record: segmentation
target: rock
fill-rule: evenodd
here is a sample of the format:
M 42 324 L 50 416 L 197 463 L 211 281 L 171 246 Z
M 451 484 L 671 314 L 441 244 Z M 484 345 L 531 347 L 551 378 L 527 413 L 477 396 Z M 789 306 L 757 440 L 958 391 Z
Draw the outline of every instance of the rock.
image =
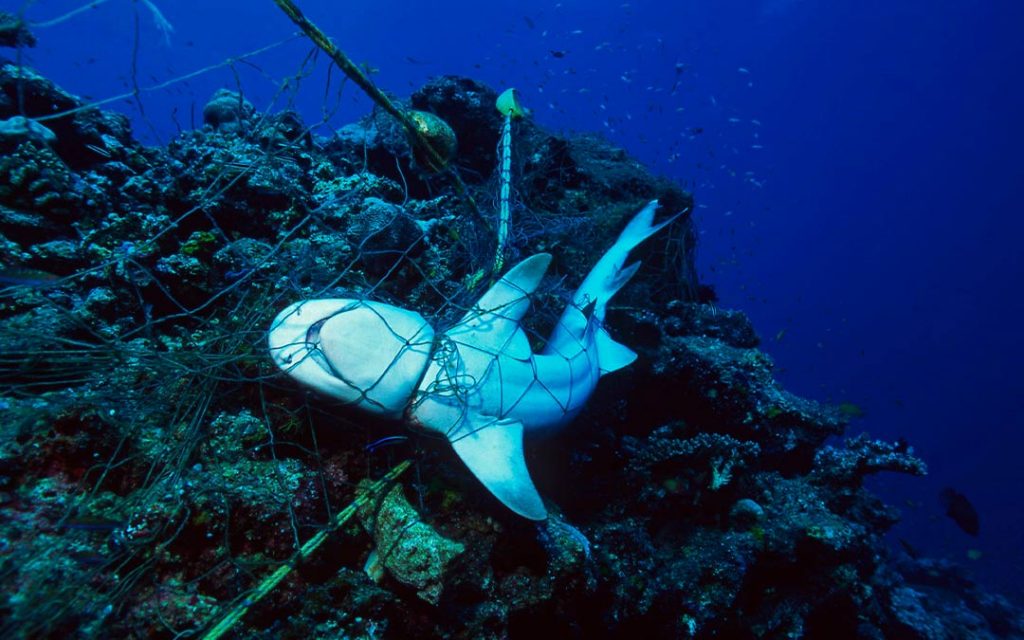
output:
M 730 512 L 730 518 L 734 526 L 740 529 L 748 529 L 753 526 L 764 517 L 764 510 L 758 503 L 748 498 L 744 498 L 737 501 Z
M 57 141 L 57 135 L 45 126 L 33 120 L 20 116 L 14 116 L 5 120 L 0 121 L 0 140 L 7 142 L 33 141 L 45 144 L 51 144 Z
M 378 561 L 397 581 L 414 589 L 418 597 L 435 606 L 440 601 L 451 562 L 465 551 L 464 545 L 444 537 L 420 519 L 419 514 L 405 498 L 401 485 L 395 485 L 382 497 L 367 501 L 358 512 L 365 529 L 374 539 Z M 365 481 L 359 486 L 364 492 L 369 483 Z

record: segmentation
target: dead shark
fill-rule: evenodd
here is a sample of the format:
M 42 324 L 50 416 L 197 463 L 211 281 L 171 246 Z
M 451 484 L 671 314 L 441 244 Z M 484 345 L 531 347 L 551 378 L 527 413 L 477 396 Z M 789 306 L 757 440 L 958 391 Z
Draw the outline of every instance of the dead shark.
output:
M 518 263 L 487 291 L 459 322 L 439 335 L 420 314 L 383 303 L 352 299 L 323 299 L 298 302 L 284 309 L 273 321 L 268 338 L 270 354 L 277 366 L 301 383 L 359 409 L 390 418 L 404 418 L 414 426 L 445 435 L 460 458 L 489 491 L 515 513 L 532 520 L 545 520 L 548 514 L 526 467 L 523 446 L 524 433 L 555 429 L 569 423 L 584 406 L 601 376 L 633 363 L 636 353 L 613 340 L 603 325 L 608 302 L 635 273 L 640 263 L 625 264 L 631 250 L 676 218 L 655 225 L 656 200 L 637 213 L 579 286 L 540 353 L 534 353 L 520 323 L 529 307 L 529 297 L 540 284 L 552 259 L 548 253 L 536 254 Z

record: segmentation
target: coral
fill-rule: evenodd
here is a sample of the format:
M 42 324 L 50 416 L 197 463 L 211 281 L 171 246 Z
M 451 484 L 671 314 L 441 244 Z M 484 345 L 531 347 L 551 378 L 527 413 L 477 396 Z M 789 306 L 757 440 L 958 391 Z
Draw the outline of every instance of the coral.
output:
M 15 209 L 34 211 L 65 222 L 74 214 L 78 213 L 76 206 L 79 200 L 74 188 L 74 176 L 57 154 L 46 146 L 23 141 L 0 159 L 0 203 Z
M 22 19 L 15 15 L 5 11 L 0 11 L 0 46 L 9 47 L 22 47 L 20 46 L 33 47 L 36 43 L 36 39 Z
M 867 475 L 886 471 L 922 476 L 928 472 L 925 463 L 914 455 L 912 449 L 898 443 L 891 443 L 872 439 L 865 433 L 846 440 L 842 449 L 831 446 L 824 447 L 815 454 L 813 476 L 820 481 L 836 485 L 858 486 Z
M 247 126 L 246 122 L 254 116 L 255 112 L 253 105 L 243 98 L 239 93 L 224 89 L 218 89 L 204 106 L 202 113 L 204 123 L 223 133 L 242 133 Z
M 1012 638 L 1024 635 L 1020 609 L 981 588 L 952 563 L 892 554 L 883 541 L 899 514 L 873 494 L 864 476 L 881 471 L 920 474 L 925 467 L 908 447 L 859 436 L 838 443 L 849 415 L 785 391 L 745 314 L 717 306 L 693 271 L 694 221 L 681 219 L 673 245 L 657 245 L 606 320 L 616 339 L 637 349 L 640 359 L 612 385 L 603 386 L 567 431 L 526 448 L 535 483 L 558 509 L 541 529 L 506 513 L 443 447 L 398 423 L 362 417 L 283 381 L 266 355 L 266 328 L 277 311 L 303 297 L 368 297 L 414 309 L 439 326 L 451 325 L 480 297 L 465 279 L 493 262 L 495 214 L 470 203 L 490 201 L 500 123 L 490 89 L 470 79 L 440 77 L 415 92 L 407 104 L 445 117 L 458 136 L 460 188 L 453 173 L 429 176 L 417 170 L 405 132 L 384 114 L 372 114 L 328 137 L 315 136 L 293 113 L 256 114 L 228 92 L 207 127 L 184 132 L 165 147 L 141 148 L 122 117 L 92 108 L 45 120 L 56 142 L 15 136 L 0 153 L 0 246 L 9 283 L 0 292 L 0 613 L 0 635 L 6 638 L 81 636 L 172 638 L 209 629 L 235 606 L 247 605 L 232 630 L 240 637 L 418 637 L 493 638 L 539 636 L 735 638 L 831 637 L 837 627 L 858 638 Z M 524 209 L 514 216 L 509 258 L 545 249 L 566 281 L 575 284 L 643 201 L 658 196 L 673 212 L 687 209 L 693 200 L 597 137 L 563 136 L 517 121 L 512 170 Z M 0 64 L 0 118 L 54 116 L 84 103 L 25 66 Z M 364 478 L 377 478 L 408 457 L 416 463 L 379 501 L 368 501 L 355 521 L 334 527 Z M 569 293 L 556 281 L 534 295 L 528 335 L 548 334 Z M 284 578 L 257 603 L 252 592 L 281 566 Z M 374 549 L 386 575 L 376 583 L 362 569 Z M 311 539 L 322 544 L 322 552 L 296 559 Z M 24 91 L 24 114 L 14 107 L 17 83 Z

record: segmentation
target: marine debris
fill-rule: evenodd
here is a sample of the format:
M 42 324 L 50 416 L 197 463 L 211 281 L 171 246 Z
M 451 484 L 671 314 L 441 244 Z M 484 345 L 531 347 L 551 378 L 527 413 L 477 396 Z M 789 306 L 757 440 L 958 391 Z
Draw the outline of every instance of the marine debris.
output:
M 507 510 L 468 474 L 446 442 L 412 430 L 403 421 L 357 411 L 305 390 L 279 371 L 266 351 L 266 331 L 280 310 L 299 300 L 356 299 L 410 309 L 443 331 L 471 311 L 482 293 L 464 286 L 471 275 L 494 266 L 497 214 L 481 214 L 459 192 L 484 200 L 494 194 L 502 120 L 493 90 L 465 77 L 439 77 L 414 92 L 402 106 L 443 116 L 457 135 L 459 176 L 423 173 L 401 125 L 378 112 L 334 131 L 314 131 L 291 110 L 264 112 L 237 93 L 217 92 L 204 112 L 207 121 L 161 147 L 143 147 L 133 138 L 127 118 L 90 107 L 30 69 L 7 63 L 0 66 L 0 119 L 40 120 L 54 139 L 19 120 L 0 139 L 0 413 L 0 633 L 4 638 L 71 637 L 173 638 L 212 632 L 228 612 L 237 637 L 381 637 L 522 638 L 530 635 L 684 637 L 1012 638 L 1024 635 L 1021 612 L 946 563 L 891 551 L 882 538 L 899 516 L 863 486 L 865 475 L 882 471 L 921 474 L 925 465 L 907 448 L 861 436 L 841 441 L 848 420 L 840 410 L 789 394 L 775 380 L 754 328 L 742 313 L 717 307 L 692 266 L 696 234 L 687 215 L 636 250 L 645 265 L 607 308 L 607 326 L 639 356 L 634 364 L 602 382 L 590 402 L 564 430 L 524 451 L 538 489 L 548 499 L 549 519 L 539 527 Z M 594 246 L 609 247 L 637 210 L 656 198 L 671 212 L 689 210 L 692 197 L 596 136 L 558 136 L 518 119 L 512 168 L 520 194 L 506 249 L 510 261 L 546 252 L 558 277 L 541 280 L 520 327 L 536 353 L 594 263 Z M 413 463 L 390 490 L 367 495 L 360 483 L 382 477 L 408 457 Z M 339 517 L 354 502 L 361 523 Z
M 548 515 L 526 467 L 523 446 L 524 434 L 563 428 L 582 410 L 602 375 L 624 368 L 636 360 L 636 353 L 613 339 L 604 324 L 608 302 L 640 268 L 639 262 L 625 265 L 628 254 L 642 242 L 670 224 L 676 217 L 654 224 L 655 200 L 633 217 L 573 295 L 540 353 L 533 353 L 521 322 L 551 262 L 551 254 L 537 254 L 525 259 L 502 276 L 454 325 L 438 336 L 419 313 L 367 300 L 336 298 L 307 300 L 292 304 L 274 318 L 268 337 L 270 355 L 281 369 L 300 382 L 348 405 L 374 414 L 406 418 L 415 426 L 444 436 L 467 467 L 495 497 L 521 517 L 543 521 Z

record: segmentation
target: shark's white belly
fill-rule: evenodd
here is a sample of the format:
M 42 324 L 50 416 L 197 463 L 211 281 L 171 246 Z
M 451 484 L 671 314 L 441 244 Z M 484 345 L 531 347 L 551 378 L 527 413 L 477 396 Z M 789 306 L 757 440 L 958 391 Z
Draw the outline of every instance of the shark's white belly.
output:
M 523 360 L 501 354 L 482 357 L 459 346 L 437 354 L 427 370 L 413 400 L 409 417 L 422 428 L 456 438 L 470 431 L 483 428 L 503 420 L 521 421 L 525 431 L 540 431 L 558 428 L 570 422 L 584 405 L 596 386 L 600 373 L 593 348 L 579 350 L 575 356 L 568 358 L 558 355 L 534 355 Z

